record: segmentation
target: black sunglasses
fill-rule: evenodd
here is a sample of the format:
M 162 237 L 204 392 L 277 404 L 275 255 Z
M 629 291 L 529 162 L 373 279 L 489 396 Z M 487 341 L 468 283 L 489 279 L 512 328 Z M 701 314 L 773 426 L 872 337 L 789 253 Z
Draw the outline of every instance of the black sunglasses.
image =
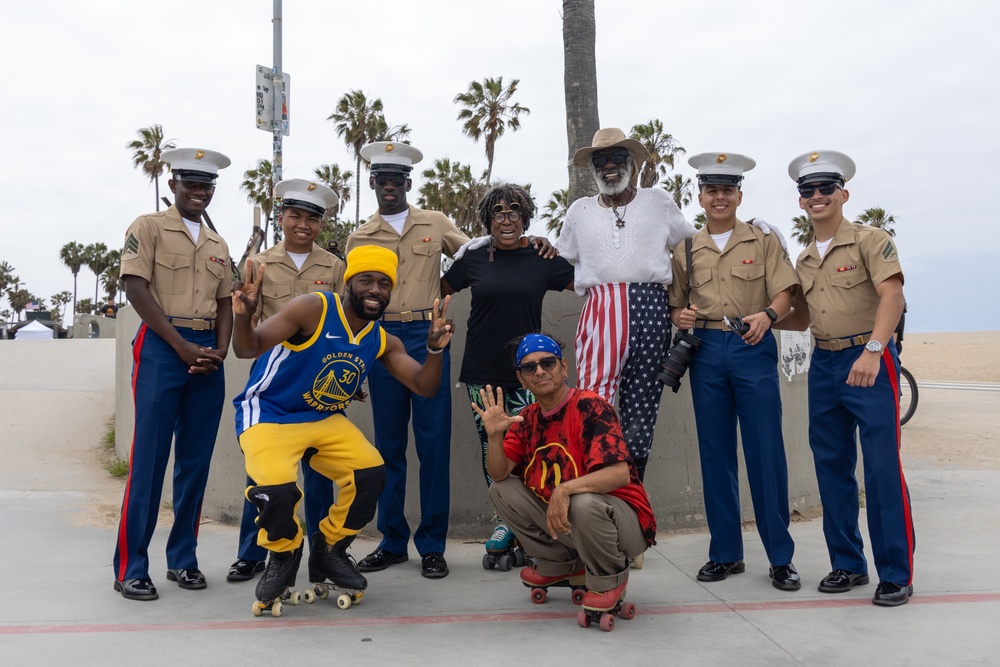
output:
M 394 187 L 399 188 L 404 186 L 406 181 L 406 177 L 394 174 L 376 174 L 374 177 L 375 182 L 378 186 L 383 187 L 390 184 Z
M 592 162 L 595 167 L 599 169 L 604 168 L 609 161 L 616 165 L 620 166 L 625 164 L 629 157 L 629 153 L 626 151 L 619 151 L 608 154 L 602 154 L 596 153 L 592 155 Z
M 822 196 L 831 196 L 836 190 L 841 188 L 840 184 L 833 182 L 831 183 L 813 184 L 801 185 L 797 187 L 799 193 L 802 198 L 808 199 L 812 197 L 815 190 L 818 190 Z
M 534 376 L 539 366 L 545 371 L 550 371 L 554 369 L 560 360 L 555 356 L 550 356 L 541 359 L 537 362 L 526 362 L 517 367 L 517 370 L 524 375 Z

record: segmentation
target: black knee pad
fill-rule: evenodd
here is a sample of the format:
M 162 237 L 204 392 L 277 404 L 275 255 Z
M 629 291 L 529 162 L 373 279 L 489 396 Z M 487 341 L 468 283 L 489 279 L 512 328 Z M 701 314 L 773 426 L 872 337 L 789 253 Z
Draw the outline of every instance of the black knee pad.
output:
M 369 523 L 375 514 L 378 497 L 383 489 L 385 482 L 385 468 L 383 464 L 375 467 L 356 470 L 354 473 L 355 497 L 346 517 L 344 527 L 350 530 L 359 530 Z
M 294 539 L 298 533 L 299 525 L 295 516 L 295 506 L 303 495 L 294 482 L 280 485 L 249 487 L 246 492 L 246 497 L 258 510 L 259 515 L 256 521 L 258 527 L 266 531 L 268 540 L 275 541 L 282 539 Z

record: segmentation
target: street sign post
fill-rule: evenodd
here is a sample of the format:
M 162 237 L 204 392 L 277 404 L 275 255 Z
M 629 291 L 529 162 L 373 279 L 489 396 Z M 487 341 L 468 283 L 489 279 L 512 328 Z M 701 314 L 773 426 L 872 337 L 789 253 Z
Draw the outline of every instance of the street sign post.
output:
M 270 133 L 274 132 L 274 92 L 278 87 L 272 83 L 272 68 L 261 65 L 256 65 L 256 128 Z M 289 136 L 290 132 L 289 117 L 290 75 L 286 73 L 280 73 L 280 86 L 281 92 L 279 125 L 282 136 Z

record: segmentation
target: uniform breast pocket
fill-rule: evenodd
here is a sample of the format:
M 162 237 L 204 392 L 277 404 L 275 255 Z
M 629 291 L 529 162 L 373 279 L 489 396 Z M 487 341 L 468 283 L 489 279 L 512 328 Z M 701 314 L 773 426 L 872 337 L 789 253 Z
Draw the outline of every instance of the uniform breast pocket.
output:
M 845 314 L 852 314 L 860 311 L 864 312 L 870 307 L 874 290 L 871 285 L 870 277 L 864 268 L 858 268 L 847 271 L 837 272 L 830 277 L 832 297 L 834 301 L 834 306 L 838 312 Z
M 153 273 L 153 286 L 155 291 L 161 294 L 172 295 L 177 295 L 190 293 L 192 289 L 191 259 L 188 255 L 161 253 L 156 255 Z
M 768 303 L 766 294 L 765 277 L 765 268 L 763 264 L 746 264 L 731 267 L 732 287 L 734 291 L 734 297 L 743 315 L 751 314 L 759 311 L 766 307 Z
M 222 281 L 226 270 L 226 267 L 212 260 L 206 260 L 206 271 L 217 280 L 215 282 Z
M 441 268 L 440 265 L 441 247 L 440 242 L 430 242 L 412 246 L 413 261 L 415 265 L 412 269 L 417 280 L 427 281 L 428 280 L 439 280 Z
M 261 292 L 264 298 L 270 300 L 278 300 L 282 301 L 289 300 L 292 294 L 292 290 L 291 286 L 284 284 L 272 284 L 270 285 L 263 285 L 261 288 Z

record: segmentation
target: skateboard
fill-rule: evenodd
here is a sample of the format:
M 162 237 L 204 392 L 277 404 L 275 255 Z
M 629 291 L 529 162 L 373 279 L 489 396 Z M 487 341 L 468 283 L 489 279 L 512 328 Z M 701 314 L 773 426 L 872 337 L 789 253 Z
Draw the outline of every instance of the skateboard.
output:
M 578 612 L 578 624 L 582 627 L 587 628 L 593 623 L 597 623 L 602 631 L 610 632 L 614 629 L 615 623 L 615 614 L 625 620 L 630 620 L 634 618 L 636 613 L 636 608 L 634 604 L 630 602 L 624 602 L 624 592 L 622 596 L 611 610 L 600 610 L 590 609 L 585 607 Z
M 260 617 L 263 613 L 269 611 L 272 617 L 279 617 L 282 615 L 284 602 L 296 607 L 303 599 L 303 595 L 298 591 L 293 590 L 289 587 L 286 587 L 279 597 L 268 601 L 254 600 L 251 611 L 254 617 Z
M 308 604 L 312 604 L 317 599 L 327 599 L 332 591 L 337 592 L 336 603 L 341 610 L 349 609 L 351 606 L 360 604 L 364 595 L 364 591 L 340 587 L 332 583 L 326 582 L 310 582 L 311 587 L 304 592 L 301 599 Z

